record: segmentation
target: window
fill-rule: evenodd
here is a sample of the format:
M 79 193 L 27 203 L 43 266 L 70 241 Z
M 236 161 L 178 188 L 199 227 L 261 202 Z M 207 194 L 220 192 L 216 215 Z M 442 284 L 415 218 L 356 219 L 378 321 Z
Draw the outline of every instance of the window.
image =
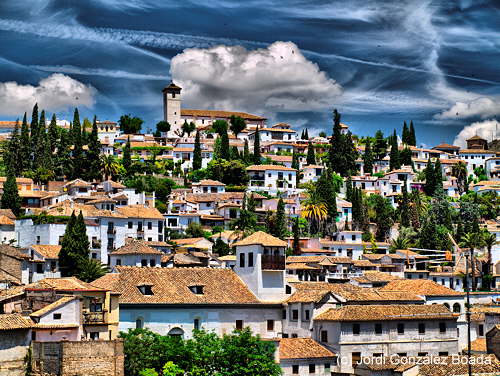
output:
M 148 264 L 146 259 L 142 259 L 141 262 L 141 266 L 146 267 L 147 265 Z
M 254 256 L 253 252 L 249 252 L 248 255 L 248 267 L 253 267 L 254 265 Z
M 163 232 L 163 226 L 164 222 L 162 221 L 158 221 L 158 232 L 161 233 Z
M 382 324 L 380 323 L 376 323 L 375 326 L 375 334 L 382 334 Z
M 315 372 L 315 364 L 309 364 L 309 372 L 310 374 L 314 374 Z
M 50 264 L 50 268 L 51 272 L 55 272 L 56 270 L 56 265 L 57 265 L 56 261 L 51 261 Z
M 121 259 L 116 259 L 116 265 L 119 266 L 121 265 Z
M 286 311 L 287 313 L 286 309 L 283 309 L 282 312 L 282 319 L 286 319 L 287 316 Z
M 428 353 L 426 352 L 419 352 L 417 356 L 420 357 L 424 357 L 428 356 Z
M 484 326 L 483 324 L 479 324 L 478 329 L 478 335 L 480 336 L 484 336 Z
M 56 320 L 60 320 L 61 318 L 61 313 L 54 313 L 53 315 L 53 319 Z
M 352 366 L 358 364 L 361 359 L 361 353 L 359 352 L 354 352 L 351 354 L 352 362 Z
M 404 323 L 398 323 L 397 326 L 397 330 L 398 334 L 404 334 L 405 330 L 405 328 Z
M 40 244 L 40 236 L 37 236 L 36 240 L 36 244 Z
M 133 228 L 133 222 L 129 221 L 128 224 L 128 228 L 131 229 Z
M 147 227 L 148 225 L 148 230 L 152 230 L 152 222 L 148 222 Z
M 152 288 L 152 286 L 150 285 L 140 285 L 138 287 L 140 291 L 143 295 L 153 295 Z
M 291 338 L 298 338 L 298 334 L 296 333 L 292 333 Z
M 440 322 L 439 325 L 439 329 L 440 333 L 446 333 L 446 323 L 444 322 Z
M 189 288 L 194 294 L 198 294 L 200 295 L 204 293 L 204 286 L 202 285 L 192 285 L 194 286 L 189 286 Z
M 274 320 L 267 320 L 267 331 L 274 331 Z
M 461 308 L 459 303 L 454 303 L 453 306 L 453 312 L 455 313 L 459 313 L 461 312 Z
M 439 355 L 441 357 L 445 357 L 449 355 L 449 353 L 447 352 L 439 352 L 438 356 Z
M 194 324 L 194 328 L 195 330 L 199 330 L 200 328 L 200 320 L 197 318 L 195 318 L 193 324 Z
M 323 342 L 327 343 L 328 341 L 328 331 L 326 330 L 322 330 L 320 334 L 320 338 L 321 342 Z
M 325 373 L 326 373 L 330 372 L 330 363 L 324 363 L 324 369 Z
M 298 311 L 299 310 L 296 309 L 292 310 L 292 320 L 296 321 L 297 319 L 298 321 Z
M 352 235 L 351 237 L 352 241 L 355 241 L 356 239 L 356 235 Z
M 291 287 L 288 285 L 286 285 L 285 288 L 285 293 L 287 294 L 291 294 L 292 292 Z
M 419 323 L 418 326 L 418 330 L 419 334 L 425 334 L 426 329 L 425 324 L 426 323 Z
M 41 263 L 37 263 L 36 266 L 36 273 L 40 273 L 39 274 L 43 273 L 43 264 Z
M 352 326 L 352 331 L 354 335 L 359 335 L 360 333 L 360 324 L 358 323 L 354 323 Z
M 99 332 L 90 332 L 90 339 L 93 340 L 98 340 L 99 338 Z
M 305 316 L 304 320 L 307 321 L 309 321 L 310 317 L 310 312 L 307 308 L 304 312 L 304 316 Z
M 31 336 L 32 341 L 36 341 L 36 331 L 32 331 Z
M 243 320 L 236 320 L 236 330 L 242 330 L 243 328 Z
M 151 259 L 150 261 L 150 265 L 151 267 L 155 267 L 156 263 L 155 259 Z
M 299 374 L 299 365 L 292 365 L 292 374 Z
M 245 266 L 245 255 L 244 253 L 240 253 L 240 268 L 244 268 Z
M 136 321 L 136 329 L 143 329 L 144 325 L 144 320 L 141 318 L 137 318 Z

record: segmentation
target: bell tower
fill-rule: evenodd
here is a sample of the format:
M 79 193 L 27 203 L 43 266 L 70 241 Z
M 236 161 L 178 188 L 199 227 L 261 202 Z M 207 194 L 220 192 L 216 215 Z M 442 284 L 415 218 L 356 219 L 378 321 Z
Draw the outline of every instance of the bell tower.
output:
M 178 129 L 182 126 L 181 115 L 181 87 L 177 86 L 172 82 L 162 90 L 163 96 L 164 120 L 168 122 L 171 126 L 171 131 L 174 131 Z

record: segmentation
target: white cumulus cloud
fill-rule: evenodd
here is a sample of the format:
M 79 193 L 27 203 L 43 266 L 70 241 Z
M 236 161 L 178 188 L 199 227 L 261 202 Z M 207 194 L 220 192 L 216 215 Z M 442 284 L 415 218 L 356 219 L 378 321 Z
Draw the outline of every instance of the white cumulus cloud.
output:
M 250 111 L 260 113 L 280 111 L 307 111 L 327 108 L 332 106 L 335 99 L 342 94 L 342 87 L 332 79 L 314 63 L 308 60 L 294 43 L 277 41 L 263 49 L 248 50 L 241 46 L 231 46 L 221 45 L 204 49 L 197 48 L 187 49 L 174 57 L 171 61 L 170 71 L 175 83 L 183 88 L 183 99 L 190 107 L 213 109 Z
M 456 137 L 453 144 L 462 148 L 466 148 L 466 140 L 472 136 L 477 135 L 489 141 L 493 138 L 498 138 L 497 129 L 500 129 L 500 122 L 491 118 L 490 120 L 487 120 L 479 122 L 475 122 L 465 127 Z
M 37 102 L 40 108 L 53 111 L 65 109 L 78 106 L 92 107 L 95 102 L 96 89 L 89 85 L 86 85 L 68 76 L 59 73 L 55 73 L 41 80 L 37 86 L 27 84 L 23 85 L 13 81 L 9 82 L 0 82 L 0 115 L 19 115 L 28 110 Z
M 475 116 L 478 116 L 482 118 L 486 118 L 500 114 L 500 98 L 481 97 L 470 101 L 458 101 L 451 107 L 447 110 L 437 115 L 436 118 L 442 119 L 459 118 L 467 118 Z

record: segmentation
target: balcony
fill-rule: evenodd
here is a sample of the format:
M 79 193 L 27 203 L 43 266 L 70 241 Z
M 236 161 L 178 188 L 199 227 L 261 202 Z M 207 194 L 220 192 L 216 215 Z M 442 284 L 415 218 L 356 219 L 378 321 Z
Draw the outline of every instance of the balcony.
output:
M 101 247 L 101 241 L 99 240 L 95 240 L 97 241 L 92 241 L 91 247 L 94 249 L 100 249 Z
M 255 187 L 264 187 L 265 183 L 264 180 L 250 180 L 250 184 L 248 185 Z
M 107 234 L 110 235 L 115 235 L 116 233 L 116 228 L 112 227 L 114 228 L 108 228 L 107 230 Z
M 84 324 L 100 324 L 105 323 L 105 312 L 84 312 L 83 314 L 83 318 Z
M 263 270 L 285 270 L 285 256 L 283 255 L 262 255 L 261 258 L 261 265 Z

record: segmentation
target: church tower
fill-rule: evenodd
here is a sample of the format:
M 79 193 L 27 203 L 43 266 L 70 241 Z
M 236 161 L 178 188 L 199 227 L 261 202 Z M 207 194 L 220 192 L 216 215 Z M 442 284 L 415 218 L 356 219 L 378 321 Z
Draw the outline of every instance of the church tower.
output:
M 182 125 L 181 116 L 181 88 L 172 82 L 162 90 L 163 96 L 164 116 L 164 120 L 168 122 L 171 126 L 171 131 L 179 130 Z

